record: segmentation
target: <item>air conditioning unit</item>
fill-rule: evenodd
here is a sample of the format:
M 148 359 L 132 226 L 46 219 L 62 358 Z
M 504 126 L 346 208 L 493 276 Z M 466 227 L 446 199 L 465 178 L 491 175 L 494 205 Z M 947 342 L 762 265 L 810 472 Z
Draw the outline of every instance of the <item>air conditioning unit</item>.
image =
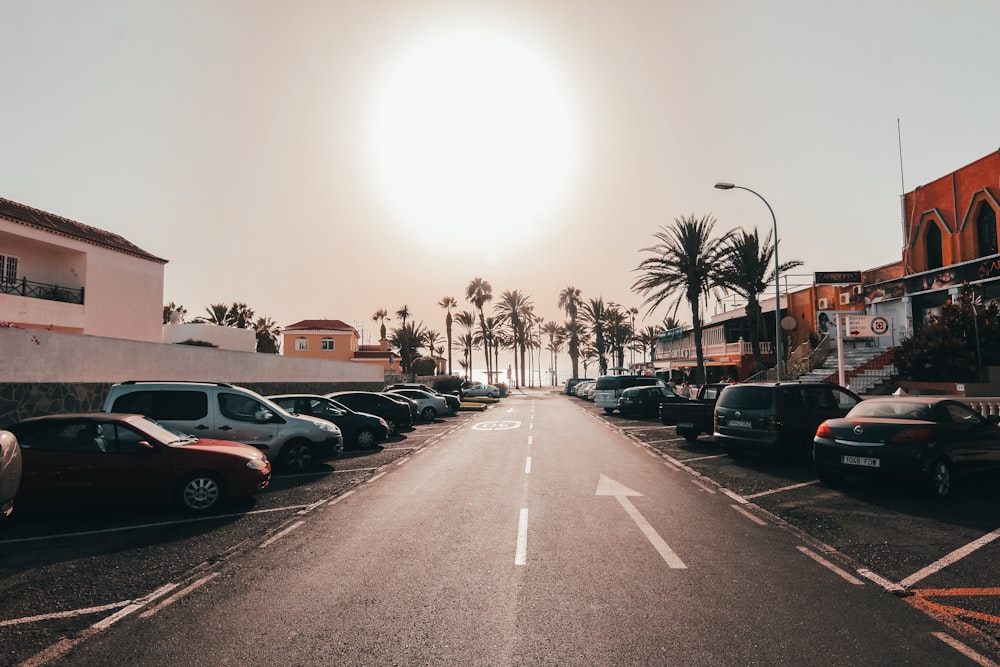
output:
M 851 304 L 853 296 L 850 292 L 840 293 L 840 305 L 846 305 Z
M 818 310 L 825 310 L 829 309 L 829 300 L 826 298 L 818 298 Z
M 860 295 L 864 292 L 861 285 L 856 285 L 852 287 L 852 293 L 855 295 Z

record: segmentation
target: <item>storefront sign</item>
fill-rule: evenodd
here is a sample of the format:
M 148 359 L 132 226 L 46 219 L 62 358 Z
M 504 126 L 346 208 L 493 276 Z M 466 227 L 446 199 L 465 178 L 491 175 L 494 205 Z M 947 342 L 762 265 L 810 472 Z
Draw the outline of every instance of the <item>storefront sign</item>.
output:
M 857 284 L 861 283 L 861 271 L 837 271 L 833 272 L 814 272 L 814 282 L 817 284 Z
M 846 324 L 844 331 L 844 336 L 849 337 L 870 337 L 888 335 L 891 330 L 891 318 L 883 316 L 853 315 L 845 316 Z

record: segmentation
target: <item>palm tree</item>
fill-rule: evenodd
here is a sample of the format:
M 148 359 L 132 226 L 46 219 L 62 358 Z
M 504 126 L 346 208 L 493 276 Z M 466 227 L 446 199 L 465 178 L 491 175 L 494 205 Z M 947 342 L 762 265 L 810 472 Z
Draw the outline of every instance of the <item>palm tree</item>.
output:
M 770 231 L 762 247 L 756 227 L 751 233 L 743 230 L 731 236 L 725 246 L 721 262 L 717 269 L 716 282 L 721 286 L 734 292 L 746 300 L 745 312 L 750 328 L 750 337 L 755 366 L 761 367 L 761 355 L 760 348 L 761 332 L 764 327 L 759 295 L 763 293 L 770 282 L 776 279 L 773 269 L 773 255 L 775 249 Z M 781 264 L 779 268 L 782 273 L 802 265 L 801 261 L 793 260 Z M 780 303 L 775 306 L 780 309 Z
M 453 319 L 451 309 L 458 306 L 457 300 L 453 297 L 449 296 L 444 296 L 438 303 L 439 306 L 447 310 L 446 321 L 447 356 L 448 362 L 448 374 L 453 375 L 452 362 L 452 341 L 453 337 L 452 330 Z
M 553 370 L 552 377 L 552 385 L 558 385 L 558 370 L 557 368 L 558 356 L 566 337 L 566 329 L 553 321 L 546 321 L 541 328 L 541 332 L 548 337 L 548 344 L 546 348 L 550 353 L 550 364 Z
M 464 368 L 466 369 L 465 380 L 471 380 L 472 352 L 475 345 L 473 331 L 475 324 L 475 315 L 469 311 L 461 311 L 455 317 L 455 321 L 465 328 L 465 333 L 460 338 L 460 343 L 462 347 L 465 361 Z
M 172 301 L 163 307 L 163 324 L 171 323 L 171 319 L 174 313 L 177 313 L 177 323 L 181 323 L 184 321 L 184 317 L 186 313 L 186 309 L 181 305 L 177 305 Z
M 619 306 L 613 304 L 606 310 L 604 328 L 609 350 L 613 356 L 616 368 L 624 368 L 625 350 L 632 338 L 632 332 L 628 316 Z
M 386 308 L 379 308 L 372 316 L 372 320 L 381 323 L 380 332 L 380 340 L 387 340 L 386 335 L 386 329 L 385 322 L 388 318 L 388 314 Z
M 525 385 L 525 362 L 527 329 L 530 322 L 533 306 L 528 297 L 517 290 L 502 292 L 496 307 L 499 322 L 510 327 L 511 343 L 514 353 L 514 368 L 518 369 L 518 360 L 520 354 L 520 376 L 519 381 L 515 374 L 515 386 Z
M 686 300 L 691 309 L 697 368 L 696 382 L 705 382 L 705 373 L 702 337 L 701 300 L 716 287 L 715 277 L 720 258 L 733 232 L 728 232 L 719 238 L 713 238 L 712 234 L 716 221 L 710 214 L 697 219 L 692 215 L 675 219 L 672 227 L 662 226 L 654 236 L 659 242 L 640 251 L 653 253 L 641 261 L 636 270 L 642 272 L 631 288 L 646 297 L 643 303 L 651 311 L 666 301 L 673 299 L 671 316 L 675 316 L 681 301 Z
M 439 347 L 441 342 L 444 340 L 441 333 L 436 330 L 431 329 L 427 329 L 424 333 L 423 341 L 424 345 L 429 351 L 429 356 L 434 357 L 438 349 L 444 350 Z M 435 373 L 436 375 L 437 361 L 435 358 Z
M 593 337 L 593 345 L 595 354 L 598 359 L 599 375 L 606 375 L 608 370 L 607 353 L 607 343 L 605 335 L 605 325 L 607 314 L 607 310 L 602 297 L 590 300 L 583 304 L 582 314 L 589 332 Z
M 219 303 L 213 304 L 205 308 L 209 315 L 206 317 L 204 316 L 195 318 L 192 322 L 199 323 L 206 323 L 221 326 L 227 326 L 227 315 L 230 307 L 226 304 Z
M 634 349 L 642 355 L 644 361 L 652 362 L 655 361 L 655 355 L 656 345 L 663 330 L 660 326 L 647 326 L 635 334 L 634 341 Z
M 489 282 L 479 277 L 475 277 L 466 288 L 465 294 L 466 300 L 473 304 L 479 313 L 480 326 L 482 331 L 481 338 L 485 347 L 486 366 L 487 378 L 491 378 L 491 368 L 490 349 L 491 338 L 486 335 L 486 331 L 485 319 L 483 309 L 484 304 L 492 300 L 492 287 Z
M 569 346 L 568 350 L 571 360 L 573 377 L 578 377 L 580 350 L 580 329 L 576 326 L 578 311 L 581 304 L 582 290 L 569 285 L 560 292 L 558 302 L 558 307 L 564 310 L 569 318 L 571 326 L 567 329 Z
M 270 317 L 258 317 L 253 326 L 257 340 L 256 351 L 262 353 L 266 353 L 277 354 L 280 349 L 280 339 L 281 329 Z
M 407 319 L 411 317 L 411 314 L 407 305 L 404 305 L 398 309 L 395 313 L 396 317 L 397 317 L 401 320 L 401 324 L 405 326 Z
M 255 312 L 247 304 L 239 302 L 235 302 L 229 306 L 226 316 L 225 323 L 229 326 L 242 329 L 252 329 L 255 316 Z
M 424 344 L 426 333 L 422 323 L 402 323 L 400 327 L 391 330 L 391 342 L 399 351 L 402 372 L 407 375 L 411 374 L 412 364 L 416 356 L 417 349 Z

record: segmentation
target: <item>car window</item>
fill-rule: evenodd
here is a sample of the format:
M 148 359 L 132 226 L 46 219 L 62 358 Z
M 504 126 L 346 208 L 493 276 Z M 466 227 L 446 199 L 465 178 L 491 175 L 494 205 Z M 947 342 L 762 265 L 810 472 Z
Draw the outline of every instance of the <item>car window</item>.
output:
M 218 397 L 219 406 L 221 413 L 226 417 L 238 421 L 253 422 L 255 419 L 255 413 L 265 408 L 253 399 L 247 396 L 225 392 L 219 392 Z
M 141 414 L 160 420 L 194 421 L 205 418 L 208 413 L 208 400 L 207 393 L 202 391 L 176 390 L 178 391 L 140 390 L 122 395 L 115 400 L 111 411 Z
M 717 404 L 719 407 L 735 409 L 747 409 L 762 410 L 770 407 L 772 402 L 772 391 L 770 387 L 764 386 L 746 386 L 740 387 L 734 386 L 721 393 Z
M 979 414 L 969 407 L 959 403 L 946 403 L 945 410 L 951 422 L 955 423 L 976 424 L 980 424 L 984 422 L 983 418 Z
M 801 395 L 802 407 L 809 410 L 822 409 L 827 410 L 837 408 L 837 403 L 832 393 L 827 387 L 813 386 L 803 386 L 801 389 Z
M 839 387 L 831 386 L 827 388 L 832 394 L 833 399 L 839 409 L 848 410 L 860 403 L 858 398 Z
M 145 440 L 149 443 L 150 439 L 146 434 L 140 433 L 133 429 L 128 427 L 123 424 L 105 424 L 106 437 L 114 435 L 108 438 L 108 451 L 114 453 L 135 453 L 138 449 L 138 442 Z

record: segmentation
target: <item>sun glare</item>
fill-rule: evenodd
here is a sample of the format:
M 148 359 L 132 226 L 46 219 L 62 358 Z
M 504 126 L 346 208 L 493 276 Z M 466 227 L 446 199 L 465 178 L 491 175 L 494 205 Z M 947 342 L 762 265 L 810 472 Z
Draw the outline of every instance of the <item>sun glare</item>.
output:
M 368 136 L 368 161 L 376 192 L 382 204 L 427 245 L 447 250 L 465 250 L 487 239 L 493 252 L 510 243 L 520 243 L 529 231 L 547 223 L 568 196 L 580 161 L 579 119 L 566 80 L 544 55 L 511 30 L 492 23 L 457 21 L 423 32 L 397 52 L 376 84 Z

